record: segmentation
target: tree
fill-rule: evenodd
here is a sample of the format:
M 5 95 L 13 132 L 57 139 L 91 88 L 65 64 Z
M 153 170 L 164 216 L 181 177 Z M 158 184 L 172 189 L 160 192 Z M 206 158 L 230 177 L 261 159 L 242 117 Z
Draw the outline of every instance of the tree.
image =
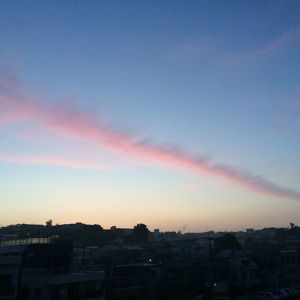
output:
M 141 242 L 147 242 L 149 238 L 149 235 L 150 231 L 149 230 L 145 224 L 140 223 L 135 226 L 134 225 L 133 233 L 136 241 Z
M 46 225 L 47 227 L 51 227 L 53 222 L 51 218 L 50 220 L 46 221 Z

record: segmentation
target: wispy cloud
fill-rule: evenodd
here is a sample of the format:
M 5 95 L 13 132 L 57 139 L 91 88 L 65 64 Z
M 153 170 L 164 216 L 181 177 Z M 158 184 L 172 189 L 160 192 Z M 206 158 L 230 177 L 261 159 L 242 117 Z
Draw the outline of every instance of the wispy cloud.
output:
M 253 191 L 278 197 L 300 200 L 300 193 L 291 189 L 288 189 L 270 182 L 266 179 L 237 169 L 223 164 L 216 163 L 204 157 L 191 155 L 177 147 L 165 147 L 157 145 L 146 140 L 142 141 L 138 140 L 133 136 L 122 133 L 106 126 L 99 121 L 94 119 L 88 114 L 81 111 L 70 105 L 50 105 L 19 92 L 17 86 L 9 91 L 1 89 L 0 85 L 0 105 L 12 114 L 18 116 L 18 121 L 23 120 L 29 120 L 35 122 L 46 129 L 60 134 L 69 139 L 73 139 L 90 142 L 97 146 L 135 159 L 144 161 L 163 166 L 188 170 L 192 171 L 196 173 L 207 174 L 213 177 L 223 179 L 236 185 L 245 187 Z M 63 160 L 48 159 L 35 160 L 40 163 L 57 162 L 66 166 L 92 167 L 83 163 Z M 11 157 L 11 162 L 18 162 L 17 158 Z M 19 160 L 20 161 L 26 161 L 26 157 Z
M 210 39 L 212 38 L 202 39 L 193 38 L 188 40 L 184 41 L 178 46 L 173 49 L 172 54 L 173 57 L 206 57 L 213 51 L 217 44 L 216 40 Z
M 75 169 L 81 169 L 102 170 L 106 170 L 107 168 L 99 166 L 95 163 L 87 162 L 69 158 L 57 156 L 45 155 L 16 155 L 6 154 L 0 153 L 0 161 L 2 161 L 16 164 L 29 165 L 43 165 L 58 166 Z
M 272 54 L 273 52 L 282 47 L 290 43 L 299 39 L 300 37 L 300 32 L 295 30 L 294 31 L 290 31 L 283 34 L 277 38 L 267 43 L 261 47 L 251 50 L 235 58 L 233 62 L 238 63 L 246 62 L 252 60 Z
M 300 98 L 299 93 L 291 99 L 286 100 L 282 105 L 280 112 L 281 114 L 279 119 L 277 120 L 272 129 L 273 133 L 282 133 L 293 130 L 298 129 L 299 129 L 300 121 L 299 114 L 300 116 Z

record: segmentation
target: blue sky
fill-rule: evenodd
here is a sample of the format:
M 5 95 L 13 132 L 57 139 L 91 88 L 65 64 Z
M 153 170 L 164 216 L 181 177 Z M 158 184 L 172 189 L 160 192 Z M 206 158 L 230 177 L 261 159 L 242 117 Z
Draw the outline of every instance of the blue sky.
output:
M 0 87 L 0 121 L 8 116 L 16 121 L 2 124 L 0 128 L 0 202 L 3 209 L 2 223 L 43 222 L 50 218 L 59 223 L 81 221 L 107 225 L 130 226 L 143 221 L 151 227 L 176 230 L 186 223 L 191 231 L 211 229 L 238 229 L 261 226 L 287 226 L 291 221 L 300 223 L 299 201 L 280 195 L 268 195 L 242 186 L 237 182 L 227 182 L 215 175 L 184 170 L 177 164 L 164 166 L 161 149 L 177 147 L 188 156 L 200 155 L 215 165 L 225 165 L 238 172 L 259 176 L 281 188 L 288 188 L 299 194 L 300 162 L 298 155 L 300 148 L 300 92 L 299 88 L 300 74 L 300 6 L 298 1 L 112 1 L 67 2 L 55 1 L 7 1 L 0 4 L 0 77 L 4 83 Z M 157 162 L 148 161 L 137 147 L 118 153 L 114 147 L 96 146 L 94 139 L 87 140 L 78 134 L 80 127 L 70 112 L 92 122 L 101 123 L 109 131 L 145 144 L 155 148 Z M 32 98 L 39 109 L 33 114 L 12 111 L 10 102 L 17 101 L 25 109 L 32 104 Z M 60 129 L 43 122 L 60 113 L 69 127 Z M 8 93 L 5 84 L 10 86 Z

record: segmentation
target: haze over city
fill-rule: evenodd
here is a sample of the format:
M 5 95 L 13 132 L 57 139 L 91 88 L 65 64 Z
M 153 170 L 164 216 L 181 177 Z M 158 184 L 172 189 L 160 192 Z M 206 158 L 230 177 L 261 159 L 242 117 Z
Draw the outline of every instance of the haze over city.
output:
M 56 223 L 70 223 L 79 221 L 107 228 L 111 226 L 131 227 L 143 221 L 150 229 L 199 231 L 218 230 L 235 230 L 271 226 L 286 227 L 292 222 L 300 225 L 300 138 L 300 17 L 300 3 L 295 1 L 94 1 L 69 3 L 60 1 L 26 2 L 2 1 L 0 9 L 0 226 L 21 223 L 43 223 L 50 218 Z

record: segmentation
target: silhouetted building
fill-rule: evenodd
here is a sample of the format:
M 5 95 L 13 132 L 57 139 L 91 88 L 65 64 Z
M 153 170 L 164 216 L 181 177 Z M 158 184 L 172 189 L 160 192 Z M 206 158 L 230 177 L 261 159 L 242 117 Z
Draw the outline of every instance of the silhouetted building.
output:
M 0 295 L 5 298 L 0 299 L 20 299 L 24 300 L 39 299 L 63 300 L 68 299 L 103 299 L 103 287 L 104 271 L 86 272 L 72 269 L 72 257 L 73 247 L 71 242 L 67 241 L 57 241 L 53 243 L 6 246 L 0 247 L 0 276 L 1 280 L 0 289 Z

